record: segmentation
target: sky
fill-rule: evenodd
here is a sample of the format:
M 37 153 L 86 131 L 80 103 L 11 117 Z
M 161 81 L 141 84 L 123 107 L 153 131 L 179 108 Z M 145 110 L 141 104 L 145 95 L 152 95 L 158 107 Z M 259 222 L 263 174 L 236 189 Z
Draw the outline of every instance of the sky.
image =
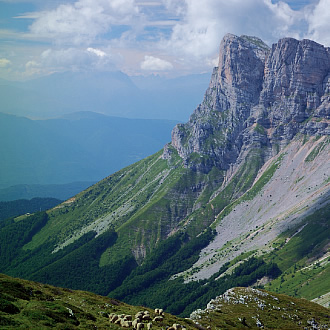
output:
M 282 37 L 307 38 L 312 39 L 326 46 L 330 46 L 330 0 L 289 0 L 283 1 L 265 0 L 75 0 L 0 0 L 0 78 L 10 80 L 26 80 L 56 72 L 73 71 L 121 71 L 130 76 L 157 74 L 172 77 L 196 73 L 211 72 L 212 67 L 216 66 L 220 41 L 226 33 L 253 35 L 263 39 L 269 46 Z

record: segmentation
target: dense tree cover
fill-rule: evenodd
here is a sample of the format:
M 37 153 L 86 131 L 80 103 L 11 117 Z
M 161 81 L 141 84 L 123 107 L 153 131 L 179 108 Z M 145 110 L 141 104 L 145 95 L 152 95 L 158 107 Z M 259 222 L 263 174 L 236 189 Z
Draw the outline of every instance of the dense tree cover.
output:
M 213 275 L 210 279 L 201 281 L 192 281 L 185 284 L 182 278 L 170 279 L 170 275 L 174 272 L 175 263 L 171 269 L 172 271 L 166 273 L 167 262 L 158 268 L 149 271 L 142 275 L 135 270 L 131 274 L 123 283 L 120 287 L 110 293 L 110 296 L 123 300 L 127 303 L 145 305 L 149 307 L 160 307 L 171 313 L 185 317 L 189 316 L 191 312 L 199 308 L 204 308 L 210 300 L 223 293 L 230 288 L 238 286 L 248 286 L 254 283 L 258 279 L 266 275 L 273 277 L 277 277 L 281 272 L 275 263 L 266 264 L 261 258 L 252 257 L 237 267 L 232 274 L 223 276 L 219 279 L 217 278 L 228 269 L 229 263 L 222 266 L 217 273 Z M 181 271 L 180 265 L 176 270 Z
M 41 245 L 37 248 L 33 250 L 23 249 L 19 250 L 19 255 L 12 261 L 10 266 L 5 272 L 9 274 L 28 279 L 32 278 L 33 274 L 44 268 L 45 266 L 49 265 L 75 250 L 84 245 L 90 241 L 95 237 L 95 232 L 88 232 L 79 239 L 56 253 L 52 253 L 54 246 L 54 239 L 50 239 L 45 243 Z
M 49 209 L 61 203 L 62 201 L 58 199 L 54 198 L 34 198 L 30 200 L 24 199 L 15 200 L 15 201 L 0 202 L 0 221 L 12 217 L 14 217 L 28 213 L 33 213 L 39 211 L 44 211 Z M 1 227 L 1 221 L 0 224 Z
M 45 243 L 33 250 L 23 249 L 24 245 L 29 242 L 36 233 L 47 223 L 48 217 L 47 213 L 43 212 L 39 212 L 20 221 L 16 222 L 12 219 L 4 220 L 0 229 L 0 272 L 6 273 L 12 275 L 69 288 L 87 290 L 100 294 L 106 295 L 109 291 L 120 285 L 123 280 L 137 265 L 133 256 L 128 256 L 117 262 L 103 267 L 99 267 L 99 262 L 101 255 L 107 248 L 115 243 L 117 238 L 117 233 L 110 229 L 97 237 L 95 232 L 88 232 L 79 239 L 71 244 L 55 253 L 53 253 L 55 240 L 51 238 Z
M 50 238 L 47 242 L 32 250 L 24 249 L 24 245 L 29 242 L 32 238 L 48 221 L 48 215 L 44 212 L 39 212 L 15 223 L 13 219 L 4 220 L 0 229 L 0 271 L 8 274 L 63 287 L 86 290 L 120 299 L 131 304 L 162 308 L 176 315 L 187 316 L 195 309 L 203 307 L 213 298 L 229 288 L 237 286 L 248 286 L 265 275 L 277 277 L 280 272 L 276 264 L 272 263 L 267 264 L 260 258 L 251 258 L 240 265 L 229 275 L 221 276 L 229 267 L 228 263 L 222 266 L 217 273 L 207 280 L 184 283 L 182 278 L 171 279 L 172 275 L 176 274 L 189 268 L 198 260 L 200 251 L 213 239 L 215 232 L 209 228 L 199 236 L 190 238 L 186 233 L 178 233 L 162 242 L 149 254 L 141 265 L 137 265 L 132 255 L 128 255 L 120 260 L 104 266 L 99 265 L 101 255 L 105 250 L 115 244 L 117 237 L 117 233 L 111 229 L 99 235 L 94 232 L 89 232 L 73 243 L 54 253 L 55 239 Z
M 7 268 L 15 258 L 19 256 L 22 247 L 28 242 L 32 239 L 33 235 L 39 231 L 47 222 L 49 216 L 44 212 L 39 212 L 30 217 L 27 217 L 20 221 L 16 222 L 12 219 L 5 220 L 1 229 L 0 227 L 0 269 L 1 271 Z
M 124 279 L 137 265 L 133 256 L 128 256 L 117 262 L 103 267 L 99 267 L 99 261 L 102 253 L 110 246 L 114 244 L 117 238 L 116 232 L 110 230 L 96 237 L 69 253 L 65 253 L 63 257 L 53 262 L 49 265 L 34 273 L 31 278 L 42 282 L 64 287 L 68 287 L 74 289 L 86 290 L 105 295 L 111 290 L 120 285 Z
M 207 245 L 214 236 L 214 232 L 210 228 L 203 233 L 203 234 L 188 241 L 187 234 L 177 234 L 167 240 L 162 242 L 152 253 L 149 257 L 146 258 L 143 264 L 132 272 L 125 280 L 122 285 L 109 294 L 112 296 L 124 300 L 131 296 L 135 296 L 138 292 L 141 292 L 162 280 L 166 280 L 173 275 L 190 267 L 197 261 L 201 249 Z

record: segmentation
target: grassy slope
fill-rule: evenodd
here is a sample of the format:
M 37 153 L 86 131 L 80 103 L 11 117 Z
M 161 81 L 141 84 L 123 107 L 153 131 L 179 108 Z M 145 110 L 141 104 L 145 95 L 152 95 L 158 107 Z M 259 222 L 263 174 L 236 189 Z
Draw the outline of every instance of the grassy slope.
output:
M 187 232 L 189 237 L 194 237 L 213 222 L 216 214 L 226 211 L 226 206 L 231 203 L 235 204 L 238 197 L 244 200 L 245 196 L 253 198 L 268 181 L 276 170 L 280 161 L 271 164 L 247 195 L 241 195 L 252 184 L 262 163 L 262 155 L 258 152 L 252 151 L 227 186 L 214 199 L 212 193 L 220 189 L 223 179 L 223 173 L 215 168 L 207 174 L 194 172 L 183 167 L 180 158 L 175 154 L 170 163 L 162 159 L 160 152 L 120 171 L 105 179 L 49 212 L 49 221 L 33 236 L 32 240 L 24 242 L 23 249 L 26 253 L 12 263 L 16 268 L 7 268 L 8 273 L 17 276 L 23 273 L 15 273 L 15 269 L 24 271 L 24 276 L 28 274 L 29 267 L 35 272 L 30 279 L 47 281 L 48 275 L 60 278 L 57 265 L 62 264 L 61 269 L 66 270 L 66 249 L 72 254 L 67 259 L 77 259 L 72 251 L 80 247 L 74 245 L 85 235 L 94 233 L 90 239 L 96 244 L 101 235 L 94 238 L 95 233 L 104 234 L 109 227 L 115 230 L 118 236 L 116 241 L 102 245 L 102 251 L 90 256 L 88 263 L 89 267 L 96 267 L 98 285 L 102 283 L 108 267 L 122 263 L 124 258 L 132 257 L 132 252 L 140 263 L 144 254 L 151 255 L 154 247 L 171 233 L 182 230 Z M 310 298 L 325 293 L 328 287 L 327 270 L 321 265 L 319 269 L 302 271 L 301 274 L 309 276 L 308 285 L 302 285 L 303 291 L 294 291 L 298 286 L 283 286 L 283 282 L 290 282 L 290 268 L 296 247 L 293 243 L 306 231 L 302 230 L 289 241 L 289 248 L 286 255 L 284 249 L 276 259 L 268 258 L 280 264 L 284 273 L 280 284 L 276 285 L 276 280 L 270 289 Z M 325 235 L 325 230 L 317 231 L 320 225 L 316 223 L 307 231 L 315 234 L 301 238 L 307 247 L 313 244 L 313 239 L 319 239 Z M 281 249 L 287 245 L 280 243 L 286 240 L 285 234 L 279 241 Z M 64 248 L 51 255 L 56 246 Z M 304 255 L 300 258 L 304 264 L 309 257 Z M 83 261 L 84 249 L 80 249 L 79 255 Z M 53 282 L 57 285 L 68 285 L 68 282 Z M 47 243 L 47 249 L 42 248 L 43 254 L 38 250 Z M 118 268 L 117 278 L 123 270 Z M 90 290 L 95 285 L 82 288 Z M 60 262 L 56 256 L 62 253 Z M 326 241 L 323 241 L 322 249 L 326 246 Z M 38 272 L 34 267 L 38 262 Z M 127 270 L 133 268 L 128 264 Z M 73 270 L 69 267 L 68 274 Z M 313 249 L 312 256 L 317 251 Z M 309 277 L 314 276 L 313 282 Z M 43 257 L 46 262 L 43 266 Z M 319 236 L 314 233 L 319 232 Z
M 60 288 L 29 281 L 14 278 L 0 274 L 0 325 L 1 329 L 26 328 L 32 329 L 36 328 L 41 329 L 46 328 L 69 329 L 79 328 L 82 329 L 120 329 L 118 325 L 110 324 L 108 316 L 110 313 L 135 315 L 139 311 L 143 311 L 148 310 L 153 317 L 155 313 L 151 310 L 144 307 L 128 305 L 117 300 L 83 291 L 75 291 L 68 289 Z M 154 323 L 153 328 L 158 329 L 176 323 L 180 324 L 188 329 L 194 329 L 192 321 L 181 319 L 166 313 L 164 321 L 158 324 Z
M 34 328 L 43 329 L 47 328 L 68 329 L 78 328 L 83 329 L 122 329 L 119 325 L 111 324 L 108 317 L 110 313 L 130 315 L 134 316 L 137 312 L 148 310 L 151 316 L 156 316 L 153 310 L 143 307 L 128 305 L 117 300 L 83 291 L 76 291 L 14 278 L 0 274 L 0 323 L 1 329 Z M 164 316 L 164 320 L 158 323 L 152 321 L 152 329 L 159 329 L 175 324 L 179 324 L 187 329 L 204 329 L 210 325 L 212 329 L 219 327 L 228 329 L 249 327 L 256 328 L 257 319 L 263 324 L 265 329 L 273 328 L 284 329 L 297 329 L 303 327 L 309 327 L 313 319 L 320 326 L 329 327 L 328 309 L 307 301 L 277 294 L 270 294 L 264 291 L 241 288 L 237 288 L 225 294 L 229 299 L 225 300 L 219 298 L 212 302 L 213 308 L 198 313 L 195 321 L 179 318 L 167 313 Z
M 330 239 L 330 230 L 329 226 L 330 212 L 330 206 L 328 205 L 306 218 L 300 225 L 281 235 L 274 243 L 275 250 L 270 254 L 266 258 L 277 263 L 283 273 L 278 279 L 276 279 L 266 286 L 268 290 L 276 292 L 288 294 L 293 296 L 302 297 L 311 300 L 330 291 L 330 256 L 328 250 Z
M 150 252 L 158 241 L 167 237 L 172 231 L 176 231 L 181 228 L 187 229 L 184 220 L 193 210 L 195 206 L 208 201 L 213 190 L 219 188 L 223 179 L 223 175 L 220 171 L 215 169 L 208 174 L 196 173 L 191 170 L 182 167 L 180 158 L 174 156 L 171 163 L 162 159 L 160 152 L 120 171 L 103 180 L 49 212 L 50 219 L 45 227 L 26 245 L 25 249 L 36 249 L 51 238 L 56 237 L 58 247 L 66 246 L 76 240 L 88 231 L 93 230 L 101 232 L 112 226 L 118 233 L 119 239 L 112 249 L 105 252 L 99 264 L 104 265 L 119 259 L 135 250 L 142 248 L 144 254 Z M 190 235 L 197 235 L 214 220 L 211 216 L 207 220 L 192 224 L 189 228 Z M 140 256 L 136 255 L 138 261 Z

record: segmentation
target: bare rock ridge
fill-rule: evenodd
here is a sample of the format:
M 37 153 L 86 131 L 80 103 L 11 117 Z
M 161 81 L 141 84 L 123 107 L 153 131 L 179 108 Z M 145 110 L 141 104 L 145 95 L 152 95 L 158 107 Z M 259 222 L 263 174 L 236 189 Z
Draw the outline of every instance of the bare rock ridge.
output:
M 207 173 L 214 166 L 226 171 L 243 159 L 247 152 L 254 148 L 261 148 L 264 162 L 284 148 L 297 133 L 312 135 L 329 135 L 330 100 L 330 49 L 310 40 L 296 40 L 292 38 L 285 38 L 280 40 L 270 48 L 261 40 L 255 37 L 243 36 L 239 37 L 228 33 L 222 40 L 220 47 L 219 65 L 214 69 L 210 84 L 205 94 L 203 102 L 199 105 L 186 124 L 179 124 L 172 130 L 172 144 L 165 147 L 163 156 L 166 160 L 171 155 L 171 146 L 175 148 L 187 167 Z

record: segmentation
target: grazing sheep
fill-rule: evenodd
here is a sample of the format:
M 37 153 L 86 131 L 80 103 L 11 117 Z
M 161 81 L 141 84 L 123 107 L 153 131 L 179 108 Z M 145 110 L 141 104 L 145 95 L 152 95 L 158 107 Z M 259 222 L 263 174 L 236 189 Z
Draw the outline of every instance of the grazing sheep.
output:
M 132 323 L 133 328 L 136 329 L 137 324 L 140 322 L 140 319 L 136 318 L 138 319 L 134 319 Z
M 144 328 L 144 324 L 142 323 L 138 323 L 136 327 L 136 330 L 139 330 Z
M 141 319 L 144 314 L 143 312 L 138 312 L 137 314 L 136 312 L 135 318 L 137 319 Z
M 128 328 L 132 326 L 132 322 L 130 321 L 126 321 L 123 319 L 121 319 L 121 325 L 120 323 L 121 327 Z
M 147 329 L 150 330 L 152 327 L 152 323 L 148 323 L 147 325 Z
M 163 317 L 161 316 L 155 316 L 153 320 L 153 322 L 159 322 L 163 321 Z
M 119 317 L 117 316 L 119 315 L 113 314 L 111 318 L 110 317 L 110 322 L 113 323 L 117 320 L 118 320 Z

